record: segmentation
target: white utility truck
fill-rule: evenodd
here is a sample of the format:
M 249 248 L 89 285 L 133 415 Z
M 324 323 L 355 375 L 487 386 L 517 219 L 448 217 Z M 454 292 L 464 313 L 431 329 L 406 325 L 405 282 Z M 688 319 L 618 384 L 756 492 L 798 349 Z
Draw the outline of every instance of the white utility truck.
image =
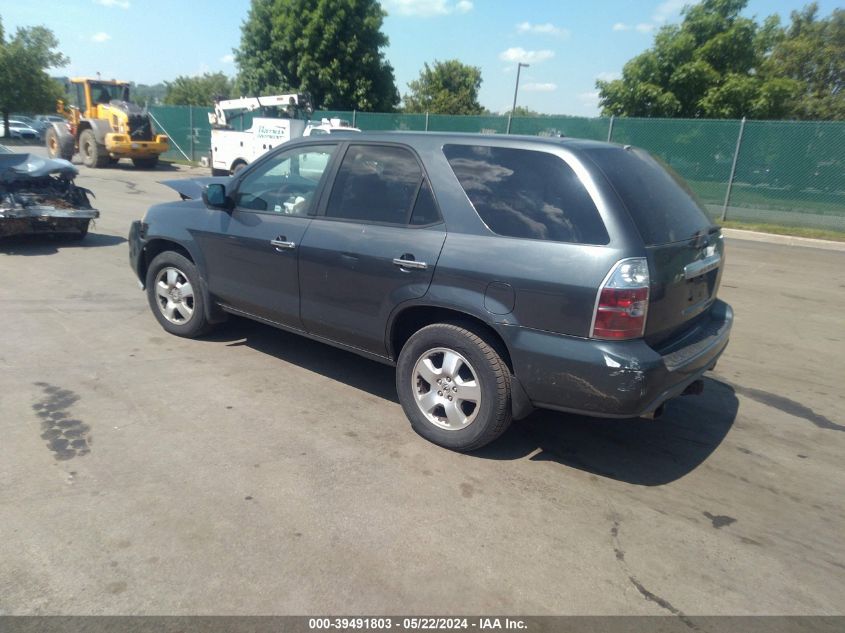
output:
M 299 137 L 340 132 L 361 132 L 346 121 L 335 118 L 323 118 L 319 124 L 309 120 L 313 110 L 308 96 L 301 94 L 286 94 L 262 97 L 244 97 L 237 99 L 215 101 L 214 113 L 208 115 L 212 127 L 210 159 L 213 176 L 226 176 L 235 173 L 269 150 L 291 139 Z M 260 115 L 253 118 L 251 128 L 242 131 L 234 130 L 231 123 L 248 112 L 260 111 Z

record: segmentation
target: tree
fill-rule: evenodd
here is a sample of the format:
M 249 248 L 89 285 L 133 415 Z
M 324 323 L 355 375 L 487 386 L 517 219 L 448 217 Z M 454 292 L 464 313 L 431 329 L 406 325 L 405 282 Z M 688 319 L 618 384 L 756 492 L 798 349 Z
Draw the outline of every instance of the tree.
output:
M 239 71 L 239 84 L 244 94 L 261 95 L 288 92 L 310 93 L 314 107 L 341 110 L 392 111 L 399 100 L 392 67 L 385 59 L 382 51 L 388 44 L 388 38 L 380 31 L 385 14 L 376 0 L 253 0 L 247 19 L 243 24 L 240 49 L 234 52 Z
M 56 50 L 58 42 L 51 30 L 41 26 L 18 28 L 13 36 L 7 40 L 0 20 L 0 105 L 6 136 L 10 136 L 9 115 L 13 112 L 35 112 L 54 111 L 56 102 L 63 94 L 62 87 L 47 74 L 46 68 L 65 66 L 69 60 L 61 53 Z
M 411 92 L 403 97 L 405 112 L 427 112 L 439 114 L 466 115 L 480 114 L 484 110 L 478 102 L 478 93 L 482 80 L 480 68 L 466 65 L 455 59 L 441 62 L 435 60 L 432 68 L 426 62 L 418 79 L 410 82 L 408 86 Z
M 543 116 L 542 114 L 536 111 L 530 109 L 524 106 L 516 106 L 516 108 L 512 111 L 509 109 L 501 114 L 504 116 L 511 115 L 515 117 L 536 117 Z
M 765 62 L 763 71 L 768 75 L 800 82 L 802 86 L 800 95 L 793 113 L 796 117 L 807 119 L 845 119 L 845 10 L 836 8 L 828 19 L 818 19 L 818 5 L 812 3 L 799 12 L 794 10 L 791 15 L 791 23 L 780 37 L 775 38 L 771 54 Z
M 131 83 L 130 88 L 130 93 L 134 102 L 140 104 L 149 103 L 150 105 L 163 103 L 167 90 L 167 85 L 163 83 L 158 83 L 149 85 L 145 84 L 139 84 Z
M 207 73 L 200 76 L 180 76 L 171 82 L 165 82 L 166 90 L 163 101 L 169 105 L 187 105 L 208 107 L 213 106 L 215 97 L 227 99 L 231 97 L 233 92 L 233 81 L 221 72 Z
M 845 12 L 836 9 L 829 20 L 817 20 L 815 4 L 792 16 L 793 25 L 785 32 L 777 16 L 770 16 L 761 25 L 740 15 L 748 0 L 704 0 L 684 9 L 682 24 L 662 26 L 655 37 L 653 47 L 629 61 L 624 67 L 622 78 L 614 81 L 597 81 L 604 115 L 680 117 L 739 118 L 836 117 L 835 101 L 841 104 L 841 89 L 845 67 L 844 32 Z

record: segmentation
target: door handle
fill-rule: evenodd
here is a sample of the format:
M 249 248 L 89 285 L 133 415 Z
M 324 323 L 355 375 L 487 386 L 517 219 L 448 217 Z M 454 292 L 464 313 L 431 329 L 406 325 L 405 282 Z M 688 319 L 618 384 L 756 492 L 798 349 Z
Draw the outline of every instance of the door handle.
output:
M 402 269 L 414 269 L 423 270 L 427 269 L 427 262 L 416 261 L 412 259 L 408 259 L 402 258 L 394 258 L 392 263 Z
M 270 244 L 275 247 L 276 252 L 282 252 L 286 250 L 292 250 L 296 248 L 295 242 L 289 241 L 285 241 L 284 235 L 276 239 L 270 240 Z

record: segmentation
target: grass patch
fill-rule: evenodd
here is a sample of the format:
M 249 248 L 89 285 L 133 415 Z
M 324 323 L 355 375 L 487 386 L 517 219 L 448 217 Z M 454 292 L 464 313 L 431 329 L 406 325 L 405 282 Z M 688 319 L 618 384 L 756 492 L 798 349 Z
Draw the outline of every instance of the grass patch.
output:
M 741 229 L 783 235 L 831 240 L 845 242 L 845 232 L 829 229 L 808 228 L 766 223 L 759 223 L 729 220 L 717 223 L 726 228 Z

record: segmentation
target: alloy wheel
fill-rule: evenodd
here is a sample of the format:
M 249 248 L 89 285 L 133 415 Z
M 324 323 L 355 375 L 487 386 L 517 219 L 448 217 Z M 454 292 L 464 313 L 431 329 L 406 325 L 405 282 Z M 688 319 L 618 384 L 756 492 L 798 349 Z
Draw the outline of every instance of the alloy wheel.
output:
M 156 276 L 155 283 L 156 302 L 162 314 L 168 321 L 177 325 L 184 325 L 192 318 L 194 311 L 194 290 L 186 275 L 175 267 L 169 266 L 162 269 Z
M 442 429 L 452 431 L 465 428 L 474 422 L 479 412 L 481 404 L 481 388 L 475 370 L 467 359 L 457 351 L 446 348 L 435 348 L 424 352 L 417 361 L 411 376 L 413 392 L 417 406 L 429 422 Z

